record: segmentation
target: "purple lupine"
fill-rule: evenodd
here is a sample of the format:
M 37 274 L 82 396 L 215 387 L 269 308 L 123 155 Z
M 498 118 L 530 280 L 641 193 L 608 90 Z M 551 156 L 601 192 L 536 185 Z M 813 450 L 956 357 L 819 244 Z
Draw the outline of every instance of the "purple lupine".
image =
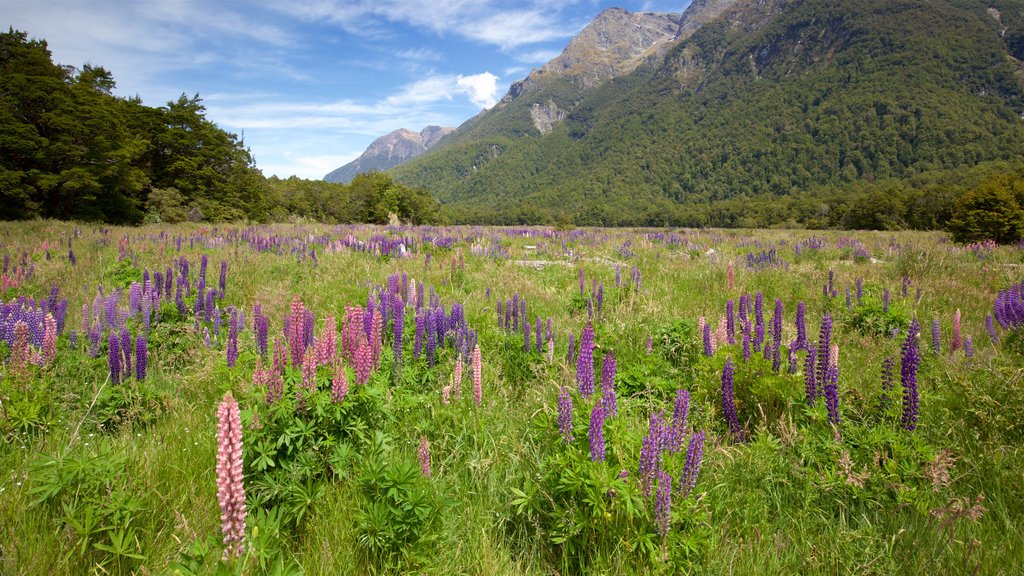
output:
M 776 299 L 775 301 L 771 325 L 773 370 L 778 372 L 780 368 L 780 350 L 782 338 L 783 324 L 784 307 L 781 299 Z
M 985 320 L 986 328 L 989 334 L 991 342 L 996 345 L 1000 340 L 994 324 L 992 315 L 987 315 Z
M 735 345 L 735 329 L 734 306 L 734 301 L 730 299 L 726 304 L 727 334 L 729 345 Z
M 584 297 L 585 293 L 584 270 L 581 267 L 578 271 L 578 277 L 580 297 Z
M 707 357 L 713 357 L 713 349 L 711 337 L 711 328 L 710 324 L 705 323 L 703 327 L 703 339 L 704 355 Z
M 239 320 L 237 310 L 232 307 L 229 318 L 229 329 L 227 346 L 226 351 L 226 359 L 228 368 L 236 365 L 238 353 L 238 338 Z
M 903 404 L 902 427 L 911 432 L 916 429 L 918 417 L 918 405 L 919 401 L 917 379 L 917 372 L 920 361 L 920 354 L 918 350 L 918 340 L 920 328 L 917 320 L 912 320 L 907 335 L 901 351 L 901 381 L 903 388 Z
M 118 335 L 111 329 L 108 339 L 108 364 L 110 372 L 110 380 L 112 384 L 116 384 L 120 383 L 122 370 L 121 361 L 121 354 Z
M 702 430 L 692 435 L 687 450 L 683 472 L 680 479 L 680 489 L 684 498 L 690 494 L 695 486 L 700 469 L 704 452 L 705 432 Z
M 941 354 L 941 340 L 940 323 L 938 319 L 934 319 L 932 325 L 932 349 L 935 354 Z
M 593 394 L 594 388 L 594 372 L 593 367 L 594 361 L 593 357 L 594 347 L 594 332 L 592 323 L 588 322 L 583 331 L 580 342 L 580 351 L 577 361 L 577 382 L 580 392 L 585 398 L 589 398 Z
M 562 386 L 559 393 L 558 400 L 558 426 L 563 439 L 567 443 L 573 442 L 572 427 L 572 400 L 568 387 Z
M 826 372 L 828 368 L 828 360 L 831 348 L 831 338 L 833 322 L 830 314 L 826 312 L 822 319 L 819 335 L 819 340 L 817 350 L 818 357 L 816 361 L 816 373 L 815 378 L 818 385 L 816 391 L 819 396 L 823 395 L 826 382 Z
M 602 368 L 602 403 L 604 404 L 607 415 L 613 417 L 617 416 L 617 401 L 615 385 L 616 363 L 613 352 L 610 349 L 605 356 Z
M 255 336 L 257 347 L 261 357 L 266 359 L 268 355 L 269 317 L 260 314 L 255 316 L 254 320 L 255 326 Z
M 504 322 L 503 307 L 503 302 L 500 300 L 498 300 L 496 309 L 498 322 L 498 327 L 502 329 L 507 329 Z
M 862 302 L 863 292 L 863 283 L 862 278 L 857 277 L 856 282 L 856 295 L 857 303 L 859 306 Z
M 146 378 L 147 371 L 148 355 L 147 342 L 145 334 L 143 333 L 137 336 L 135 344 L 135 367 L 136 379 L 143 380 Z
M 682 440 L 685 434 L 690 406 L 690 394 L 688 390 L 682 389 L 677 390 L 669 441 L 669 451 L 674 453 L 679 451 L 682 446 Z
M 735 396 L 733 386 L 733 364 L 731 356 L 728 356 L 723 371 L 721 381 L 721 389 L 723 412 L 731 433 L 734 437 L 738 437 L 740 430 L 740 425 L 735 406 Z
M 665 426 L 660 413 L 651 414 L 648 434 L 643 439 L 639 458 L 638 475 L 641 489 L 645 497 L 649 497 L 652 484 L 661 466 L 664 441 Z
M 392 317 L 393 315 L 393 356 L 394 360 L 393 377 L 397 380 L 400 374 L 400 368 L 402 364 L 403 333 L 404 331 L 404 305 L 400 298 L 393 300 Z
M 436 315 L 428 309 L 426 312 L 426 323 L 425 327 L 426 345 L 426 357 L 429 368 L 433 368 L 435 361 L 436 337 L 437 333 L 436 324 Z
M 966 358 L 972 358 L 974 355 L 974 348 L 973 341 L 972 337 L 969 335 L 964 338 L 963 344 L 964 354 Z
M 211 318 L 214 308 L 214 303 L 215 293 L 212 289 L 206 292 L 206 303 L 204 307 L 205 321 L 210 322 Z
M 662 470 L 658 470 L 658 488 L 655 503 L 655 522 L 658 533 L 662 538 L 666 538 L 670 529 L 671 509 L 672 478 Z
M 804 302 L 800 301 L 797 306 L 796 319 L 797 335 L 796 348 L 806 350 L 808 347 L 808 342 L 806 334 L 805 315 L 806 307 Z
M 132 340 L 129 331 L 127 327 L 122 327 L 120 334 L 120 345 L 122 357 L 122 363 L 121 368 L 123 373 L 130 376 L 132 372 L 131 359 L 133 349 L 132 348 Z
M 597 313 L 600 318 L 603 311 L 603 283 L 600 283 L 596 295 L 596 301 Z
M 763 307 L 763 296 L 761 292 L 757 292 L 755 296 L 754 309 L 755 315 L 754 350 L 755 352 L 759 352 L 764 342 L 765 334 Z
M 890 292 L 888 288 L 885 288 L 883 292 L 883 312 L 888 313 L 889 309 L 890 299 Z
M 589 434 L 590 453 L 591 461 L 603 461 L 605 458 L 604 436 L 603 431 L 605 416 L 605 411 L 602 401 L 596 402 L 591 414 Z
M 575 362 L 575 347 L 574 334 L 570 331 L 568 339 L 567 362 L 571 364 Z
M 831 268 L 828 272 L 827 294 L 831 296 L 835 296 L 834 283 L 834 272 Z
M 227 261 L 222 261 L 220 268 L 219 282 L 218 286 L 220 291 L 222 295 L 226 292 L 226 288 L 228 265 Z
M 652 335 L 648 334 L 646 339 L 646 343 L 645 350 L 647 356 L 651 355 L 653 351 L 653 340 Z
M 813 407 L 817 398 L 819 395 L 819 391 L 817 387 L 816 370 L 817 351 L 814 346 L 810 346 L 805 357 L 804 370 L 805 388 L 808 405 Z
M 422 352 L 424 338 L 426 319 L 426 313 L 421 309 L 416 312 L 415 317 L 414 346 L 413 344 L 413 357 L 418 360 Z
M 513 297 L 511 304 L 512 318 L 512 329 L 514 332 L 518 332 L 519 318 L 519 296 L 517 292 L 514 292 Z

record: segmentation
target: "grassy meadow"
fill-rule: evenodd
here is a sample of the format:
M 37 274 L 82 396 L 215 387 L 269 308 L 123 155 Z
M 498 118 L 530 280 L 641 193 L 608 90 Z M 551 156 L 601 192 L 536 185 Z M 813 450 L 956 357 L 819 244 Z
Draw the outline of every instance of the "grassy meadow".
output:
M 671 230 L 329 226 L 156 226 L 126 229 L 36 220 L 0 224 L 0 252 L 5 258 L 0 321 L 0 574 L 1023 574 L 1024 570 L 1024 348 L 1019 330 L 985 329 L 998 293 L 1023 280 L 1024 248 L 952 245 L 942 234 L 748 230 Z M 229 390 L 240 408 L 246 515 L 242 554 L 226 558 L 217 485 L 218 407 Z M 839 361 L 815 365 L 813 404 L 808 401 L 807 346 L 819 347 L 826 314 Z M 145 337 L 146 371 L 115 369 L 124 332 L 137 366 L 140 335 Z M 907 415 L 906 348 L 916 349 L 916 417 Z M 45 349 L 45 311 L 65 309 L 53 352 Z M 807 345 L 791 355 L 802 301 Z M 743 323 L 739 300 L 763 298 L 761 330 L 751 303 Z M 735 421 L 723 403 L 723 371 L 730 371 Z M 778 367 L 773 357 L 776 300 L 782 308 Z M 579 344 L 589 321 L 593 331 L 592 362 Z M 17 316 L 32 325 L 27 346 L 18 342 Z M 473 344 L 480 346 L 479 390 L 474 390 Z M 581 393 L 579 371 L 592 373 L 592 394 Z M 256 319 L 265 318 L 268 337 L 264 356 Z M 743 324 L 750 326 L 752 351 L 744 360 Z M 962 338 L 954 347 L 954 317 L 959 309 Z M 922 326 L 918 338 L 906 338 L 913 319 Z M 731 300 L 735 319 L 731 336 L 726 313 Z M 609 354 L 615 358 L 612 378 L 604 378 Z

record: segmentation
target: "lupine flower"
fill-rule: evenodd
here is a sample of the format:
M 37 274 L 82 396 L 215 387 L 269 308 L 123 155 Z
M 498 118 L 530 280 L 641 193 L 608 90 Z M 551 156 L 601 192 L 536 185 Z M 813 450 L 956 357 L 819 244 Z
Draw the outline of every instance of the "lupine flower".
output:
M 220 505 L 225 558 L 241 556 L 244 550 L 245 520 L 246 514 L 245 493 L 243 481 L 243 454 L 242 431 L 238 404 L 229 390 L 217 410 L 218 425 L 217 434 L 217 462 L 216 467 L 218 500 Z
M 658 489 L 655 501 L 655 519 L 657 531 L 662 538 L 666 537 L 670 528 L 671 500 L 672 486 L 672 478 L 662 470 L 658 470 Z
M 422 475 L 427 478 L 431 478 L 431 467 L 430 444 L 426 436 L 421 436 L 418 451 L 418 458 Z
M 324 319 L 324 326 L 320 338 L 316 341 L 317 357 L 317 361 L 318 365 L 325 365 L 329 366 L 334 364 L 337 354 L 337 338 L 336 320 L 334 315 L 327 315 Z
M 590 456 L 592 461 L 603 461 L 605 457 L 604 438 L 603 431 L 605 416 L 605 411 L 602 401 L 596 402 L 591 414 L 589 434 Z
M 941 354 L 941 339 L 940 324 L 938 319 L 934 319 L 932 325 L 932 346 L 934 354 Z
M 831 348 L 831 336 L 833 323 L 831 315 L 826 312 L 822 319 L 817 350 L 818 356 L 816 363 L 816 381 L 819 385 L 816 391 L 819 396 L 825 392 L 823 388 L 826 384 L 826 372 L 828 368 L 828 358 Z
M 442 402 L 444 405 L 448 405 L 450 401 L 450 397 L 452 392 L 452 388 L 451 384 L 442 387 L 441 393 L 442 397 Z
M 616 363 L 613 352 L 610 349 L 605 356 L 602 371 L 602 402 L 608 415 L 613 417 L 617 415 L 617 401 L 615 385 Z
M 305 353 L 304 334 L 305 310 L 301 300 L 297 293 L 290 304 L 290 315 L 288 319 L 288 338 L 291 354 L 291 362 L 293 366 L 300 367 L 302 363 Z
M 953 323 L 951 345 L 951 353 L 955 353 L 960 347 L 962 342 L 961 335 L 961 312 L 959 308 L 954 312 Z
M 763 296 L 761 292 L 757 292 L 755 296 L 755 301 L 754 305 L 755 317 L 754 351 L 760 351 L 763 344 L 765 336 L 763 308 Z
M 823 383 L 825 400 L 830 422 L 835 426 L 838 427 L 840 423 L 840 418 L 838 410 L 839 405 L 838 384 L 838 356 L 839 350 L 838 345 L 832 344 L 830 350 L 827 367 Z
M 680 481 L 680 489 L 684 498 L 689 495 L 695 486 L 701 465 L 704 450 L 705 432 L 702 430 L 692 435 L 688 447 L 683 471 Z
M 985 321 L 987 330 L 989 334 L 991 342 L 995 344 L 1000 340 L 995 328 L 992 315 L 987 315 Z
M 856 278 L 856 295 L 857 303 L 859 306 L 862 302 L 863 290 L 863 283 L 862 278 Z
M 726 344 L 728 339 L 727 337 L 726 320 L 724 316 L 720 316 L 715 332 L 713 342 L 713 349 Z
M 972 358 L 974 354 L 974 348 L 972 336 L 968 335 L 964 340 L 964 353 L 966 358 Z
M 726 302 L 726 313 L 727 329 L 728 345 L 735 345 L 735 328 L 734 307 L 734 303 L 731 299 Z
M 573 441 L 572 428 L 572 399 L 567 387 L 562 386 L 559 393 L 558 400 L 558 424 L 561 435 L 566 443 L 570 443 Z
M 400 299 L 395 299 L 392 312 L 394 320 L 393 331 L 393 355 L 394 361 L 393 374 L 397 381 L 401 373 L 400 368 L 402 364 L 404 321 L 404 305 Z
M 733 386 L 733 363 L 730 355 L 726 361 L 723 371 L 721 382 L 723 413 L 729 426 L 730 431 L 734 436 L 738 436 L 740 432 L 740 425 L 735 406 L 735 396 Z
M 712 357 L 714 351 L 711 338 L 711 326 L 708 324 L 704 324 L 703 329 L 703 339 L 704 353 L 706 357 Z
M 415 314 L 415 327 L 413 351 L 413 357 L 418 360 L 422 352 L 426 320 L 424 312 L 421 310 Z
M 461 382 L 463 378 L 463 364 L 461 356 L 457 356 L 456 359 L 453 375 L 452 390 L 458 399 L 461 395 Z
M 807 350 L 804 367 L 805 387 L 808 405 L 813 407 L 817 398 L 820 394 L 817 385 L 816 370 L 817 350 L 813 345 Z
M 885 288 L 883 292 L 883 312 L 888 313 L 889 309 L 890 297 L 890 293 L 888 288 Z
M 137 336 L 135 343 L 135 371 L 136 379 L 140 380 L 144 380 L 147 374 L 148 352 L 146 336 L 143 332 Z
M 792 340 L 788 348 L 788 374 L 797 374 L 797 340 Z
M 219 285 L 219 289 L 222 294 L 225 292 L 226 288 L 228 265 L 227 261 L 222 261 L 220 266 Z
M 555 347 L 555 343 L 553 339 L 547 339 L 547 357 L 549 365 L 553 364 L 554 355 Z
M 571 364 L 575 361 L 575 347 L 574 334 L 570 331 L 568 339 L 567 362 Z
M 690 405 L 690 395 L 689 390 L 681 389 L 677 391 L 669 440 L 668 447 L 671 452 L 677 452 L 681 449 L 683 436 L 685 435 Z
M 368 382 L 373 366 L 372 348 L 364 335 L 359 341 L 354 358 L 354 364 L 356 375 L 356 382 L 359 386 Z
M 538 353 L 543 352 L 543 325 L 542 320 L 539 315 L 536 319 L 535 335 L 536 351 Z
M 44 364 L 51 364 L 55 358 L 56 352 L 57 323 L 52 314 L 47 313 L 44 320 L 45 330 L 43 342 L 43 348 L 42 357 Z
M 315 394 L 317 388 L 316 379 L 316 372 L 317 364 L 315 350 L 311 348 L 307 348 L 303 362 L 301 366 L 302 380 L 302 386 L 312 394 Z
M 920 354 L 918 350 L 919 325 L 915 319 L 910 324 L 907 337 L 902 347 L 901 354 L 901 380 L 903 388 L 903 405 L 902 426 L 907 430 L 912 431 L 916 429 L 918 414 L 918 399 L 917 371 L 920 361 Z
M 649 497 L 652 484 L 661 465 L 664 444 L 665 426 L 660 413 L 651 414 L 649 430 L 642 443 L 639 461 L 638 475 L 642 491 L 645 497 Z
M 227 367 L 233 367 L 236 365 L 238 352 L 238 340 L 239 320 L 237 311 L 232 309 L 230 313 L 229 322 L 229 329 L 226 355 Z
M 577 361 L 577 381 L 580 393 L 587 398 L 594 392 L 594 373 L 593 369 L 594 333 L 592 324 L 588 322 L 583 331 L 580 343 L 580 352 Z
M 381 310 L 376 308 L 373 315 L 371 329 L 370 342 L 374 369 L 379 367 L 381 358 L 382 346 L 383 319 Z
M 646 350 L 646 355 L 651 355 L 653 351 L 653 341 L 652 337 L 649 333 L 646 341 L 646 345 L 645 352 Z
M 481 354 L 479 345 L 476 345 L 473 350 L 472 365 L 473 390 L 475 403 L 479 406 L 482 402 L 482 371 Z
M 130 334 L 127 327 L 122 327 L 120 334 L 121 369 L 124 374 L 130 376 L 132 372 L 131 364 L 132 348 L 132 342 Z

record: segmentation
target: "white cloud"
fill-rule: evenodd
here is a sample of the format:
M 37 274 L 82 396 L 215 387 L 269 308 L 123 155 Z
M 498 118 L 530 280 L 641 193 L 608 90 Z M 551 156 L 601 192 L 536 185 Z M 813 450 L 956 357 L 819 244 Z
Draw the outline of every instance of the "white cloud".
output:
M 469 76 L 459 76 L 457 80 L 457 85 L 464 90 L 472 103 L 482 108 L 491 108 L 497 101 L 498 90 L 497 83 L 498 77 L 488 72 Z
M 316 180 L 321 179 L 330 172 L 350 162 L 360 156 L 361 152 L 337 155 L 306 155 L 285 150 L 282 155 L 283 160 L 261 163 L 261 169 L 265 176 L 277 176 L 283 178 L 287 178 L 293 175 L 303 178 Z

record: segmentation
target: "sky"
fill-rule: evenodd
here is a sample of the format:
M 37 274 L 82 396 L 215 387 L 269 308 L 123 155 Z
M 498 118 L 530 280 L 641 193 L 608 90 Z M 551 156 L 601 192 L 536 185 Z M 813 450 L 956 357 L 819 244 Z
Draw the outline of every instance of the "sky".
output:
M 46 40 L 56 63 L 77 66 L 88 63 L 108 69 L 117 83 L 115 95 L 140 97 L 145 105 L 159 107 L 181 95 L 199 94 L 205 105 L 207 118 L 225 130 L 242 136 L 263 175 L 316 179 L 358 157 L 374 139 L 402 127 L 417 131 L 428 125 L 457 126 L 492 105 L 506 93 L 510 84 L 559 54 L 572 36 L 604 9 L 614 6 L 637 12 L 682 12 L 691 0 L 525 0 L 521 2 L 477 0 L 0 0 L 0 25 Z

